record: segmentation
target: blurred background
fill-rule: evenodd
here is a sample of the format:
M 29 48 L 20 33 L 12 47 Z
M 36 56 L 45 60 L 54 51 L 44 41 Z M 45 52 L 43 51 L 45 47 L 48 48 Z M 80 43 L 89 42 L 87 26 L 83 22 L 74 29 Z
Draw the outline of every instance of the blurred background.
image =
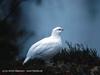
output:
M 96 48 L 99 56 L 100 54 L 100 24 L 100 1 L 98 0 L 0 0 L 0 59 L 5 60 L 3 61 L 16 59 L 16 60 L 24 58 L 28 50 L 32 44 L 45 37 L 50 35 L 52 29 L 57 26 L 60 26 L 64 28 L 64 32 L 62 34 L 63 41 L 63 45 L 64 47 L 66 46 L 65 41 L 71 42 L 74 43 L 81 43 L 85 45 L 87 45 L 92 48 Z M 2 62 L 1 60 L 0 62 Z

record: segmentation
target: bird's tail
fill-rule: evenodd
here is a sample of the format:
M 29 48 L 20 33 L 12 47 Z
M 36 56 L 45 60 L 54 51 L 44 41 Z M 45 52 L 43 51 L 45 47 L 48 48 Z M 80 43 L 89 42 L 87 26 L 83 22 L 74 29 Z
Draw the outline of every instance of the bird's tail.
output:
M 26 58 L 23 63 L 23 65 L 31 58 L 27 57 Z

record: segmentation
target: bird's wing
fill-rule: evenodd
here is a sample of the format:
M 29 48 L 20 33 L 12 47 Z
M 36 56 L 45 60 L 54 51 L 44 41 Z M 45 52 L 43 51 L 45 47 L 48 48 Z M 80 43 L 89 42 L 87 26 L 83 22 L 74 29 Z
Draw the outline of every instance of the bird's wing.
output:
M 40 45 L 42 44 L 42 42 L 44 39 L 41 40 L 32 45 L 29 50 L 27 54 L 27 57 L 29 57 L 33 55 L 32 53 L 35 52 L 36 48 Z
M 48 38 L 41 40 L 33 45 L 29 50 L 27 54 L 27 57 L 33 57 L 42 53 L 46 50 L 51 50 L 57 47 L 58 46 L 56 42 L 52 41 L 51 42 L 49 38 L 47 39 Z M 50 42 L 47 42 L 48 41 Z

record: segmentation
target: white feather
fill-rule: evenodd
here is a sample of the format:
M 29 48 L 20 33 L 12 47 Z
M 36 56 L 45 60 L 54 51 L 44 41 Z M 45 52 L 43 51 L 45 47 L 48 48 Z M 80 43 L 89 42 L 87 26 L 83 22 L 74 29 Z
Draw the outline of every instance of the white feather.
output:
M 28 52 L 26 56 L 26 58 L 23 63 L 24 65 L 29 59 L 40 58 L 41 58 L 45 60 L 50 58 L 55 55 L 55 54 L 61 50 L 60 47 L 61 49 L 62 45 L 60 34 L 62 30 L 59 29 L 63 29 L 61 27 L 57 27 L 53 29 L 52 32 L 51 36 L 43 39 L 39 41 L 32 45 Z

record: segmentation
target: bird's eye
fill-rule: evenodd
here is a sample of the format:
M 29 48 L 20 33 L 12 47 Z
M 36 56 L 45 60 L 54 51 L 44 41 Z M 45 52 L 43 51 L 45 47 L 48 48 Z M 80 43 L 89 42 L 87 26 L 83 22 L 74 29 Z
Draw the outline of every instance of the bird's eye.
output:
M 57 30 L 61 30 L 63 29 L 59 29 Z

